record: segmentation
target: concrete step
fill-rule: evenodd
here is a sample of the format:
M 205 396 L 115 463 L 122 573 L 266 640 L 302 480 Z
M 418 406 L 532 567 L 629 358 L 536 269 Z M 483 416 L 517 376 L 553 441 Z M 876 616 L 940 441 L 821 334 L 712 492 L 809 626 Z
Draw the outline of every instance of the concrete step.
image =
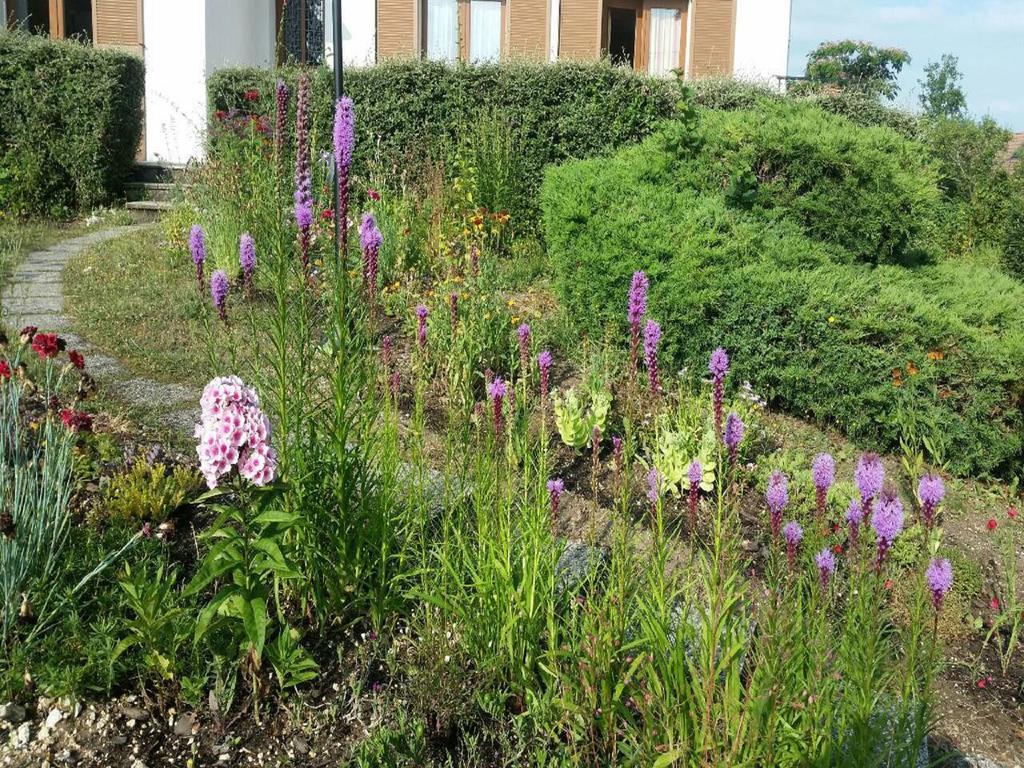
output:
M 171 202 L 178 187 L 176 183 L 158 182 L 131 182 L 125 185 L 125 194 L 128 201 L 146 201 Z
M 149 183 L 172 183 L 180 180 L 185 176 L 186 166 L 182 164 L 165 163 L 154 161 L 139 161 L 133 168 L 131 182 L 142 184 Z
M 147 223 L 159 220 L 163 213 L 170 211 L 172 207 L 171 203 L 166 201 L 141 200 L 127 202 L 126 207 L 132 218 L 137 223 Z

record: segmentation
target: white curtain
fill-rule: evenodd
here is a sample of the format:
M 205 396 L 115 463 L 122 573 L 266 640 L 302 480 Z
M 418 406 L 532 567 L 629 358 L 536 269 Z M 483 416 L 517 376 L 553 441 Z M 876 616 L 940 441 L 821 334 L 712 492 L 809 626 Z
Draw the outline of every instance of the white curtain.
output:
M 458 57 L 458 7 L 457 0 L 426 0 L 427 25 L 426 54 L 428 59 L 455 62 Z
M 682 13 L 679 9 L 653 8 L 650 12 L 648 64 L 648 72 L 653 75 L 669 75 L 672 70 L 680 67 L 680 50 L 682 34 Z
M 474 62 L 497 61 L 500 56 L 501 28 L 501 2 L 497 0 L 471 0 L 470 9 L 470 60 Z

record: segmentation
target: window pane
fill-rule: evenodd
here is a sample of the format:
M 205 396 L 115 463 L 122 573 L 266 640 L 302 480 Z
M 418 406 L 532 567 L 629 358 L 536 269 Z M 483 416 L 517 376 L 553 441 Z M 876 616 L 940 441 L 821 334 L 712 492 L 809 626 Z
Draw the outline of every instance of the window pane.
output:
M 471 0 L 470 37 L 470 60 L 475 62 L 486 61 L 497 61 L 500 56 L 501 26 L 501 3 L 495 0 Z
M 458 15 L 457 0 L 427 0 L 427 29 L 426 54 L 429 59 L 455 62 L 458 57 Z
M 673 69 L 679 68 L 680 50 L 682 31 L 681 11 L 677 9 L 655 8 L 650 10 L 650 37 L 648 61 L 648 72 L 653 75 L 669 75 Z

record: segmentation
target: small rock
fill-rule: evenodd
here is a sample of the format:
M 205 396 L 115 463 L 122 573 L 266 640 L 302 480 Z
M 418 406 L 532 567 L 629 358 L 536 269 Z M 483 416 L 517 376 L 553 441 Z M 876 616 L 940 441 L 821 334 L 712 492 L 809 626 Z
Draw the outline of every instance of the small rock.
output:
M 73 766 L 77 765 L 79 761 L 77 753 L 73 750 L 65 748 L 58 753 L 56 757 L 58 763 L 69 766 Z
M 11 742 L 14 747 L 18 749 L 23 749 L 27 747 L 31 741 L 32 737 L 31 732 L 31 725 L 27 722 L 23 722 L 16 730 L 11 732 Z
M 0 705 L 0 719 L 14 725 L 19 724 L 25 720 L 26 714 L 26 708 L 20 705 L 12 702 Z
M 122 707 L 121 712 L 125 718 L 138 722 L 144 722 L 149 720 L 150 716 L 148 711 L 139 707 L 133 706 Z
M 193 735 L 198 729 L 198 724 L 195 715 L 190 713 L 186 713 L 179 717 L 174 724 L 174 735 L 181 737 L 185 737 Z
M 146 764 L 140 759 L 136 759 L 131 765 L 131 768 L 147 768 Z
M 64 717 L 63 713 L 60 709 L 54 708 L 49 711 L 49 712 L 46 718 L 44 726 L 48 729 L 52 730 Z
M 307 755 L 310 749 L 308 741 L 303 735 L 299 734 L 293 737 L 292 742 L 293 749 L 298 755 L 303 756 Z
M 128 740 L 127 736 L 121 735 L 115 735 L 110 738 L 109 743 L 113 746 L 123 746 L 127 744 Z

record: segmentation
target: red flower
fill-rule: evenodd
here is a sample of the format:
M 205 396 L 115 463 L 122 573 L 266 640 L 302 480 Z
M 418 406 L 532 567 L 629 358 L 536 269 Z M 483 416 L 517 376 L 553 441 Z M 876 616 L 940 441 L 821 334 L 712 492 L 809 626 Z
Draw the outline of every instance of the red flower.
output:
M 989 531 L 994 531 L 997 527 L 997 522 L 994 518 L 990 518 L 987 522 L 987 527 Z
M 836 544 L 833 548 L 833 552 L 838 555 L 840 555 L 843 553 L 843 549 L 841 544 Z
M 85 360 L 82 354 L 77 350 L 70 350 L 68 353 L 69 360 L 72 365 L 79 370 L 83 370 L 85 366 Z
M 894 585 L 894 583 L 892 579 L 886 579 L 885 583 L 884 584 L 884 588 L 887 590 L 892 590 Z
M 86 432 L 91 431 L 93 422 L 91 414 L 81 411 L 76 411 L 70 408 L 63 408 L 60 413 L 61 420 L 65 427 L 73 432 Z
M 992 683 L 992 678 L 990 675 L 979 679 L 977 682 L 977 687 L 982 689 L 986 688 L 988 684 Z
M 1000 602 L 997 596 L 993 596 L 990 602 L 990 608 L 994 611 L 998 611 L 1000 607 Z
M 7 360 L 0 360 L 0 378 L 5 382 L 10 380 L 12 374 L 10 366 Z
M 366 191 L 369 197 L 376 202 L 379 202 L 381 199 L 381 194 L 374 189 L 371 188 Z
M 60 349 L 61 343 L 56 334 L 36 333 L 32 341 L 32 348 L 39 355 L 40 359 L 55 357 Z
M 216 119 L 222 121 L 226 120 L 228 116 L 227 112 L 223 110 L 218 110 L 214 113 Z
M 258 90 L 250 89 L 245 92 L 244 97 L 246 101 L 252 102 L 258 100 L 260 95 Z
M 1015 506 L 1010 506 L 1007 511 L 1007 515 L 1012 519 L 1016 519 L 1018 515 L 1018 511 Z
M 327 221 L 333 221 L 334 215 L 333 210 L 328 208 L 323 210 L 321 214 L 322 220 Z
M 37 326 L 29 325 L 20 330 L 19 337 L 22 344 L 26 344 L 30 342 L 36 334 L 38 330 Z

